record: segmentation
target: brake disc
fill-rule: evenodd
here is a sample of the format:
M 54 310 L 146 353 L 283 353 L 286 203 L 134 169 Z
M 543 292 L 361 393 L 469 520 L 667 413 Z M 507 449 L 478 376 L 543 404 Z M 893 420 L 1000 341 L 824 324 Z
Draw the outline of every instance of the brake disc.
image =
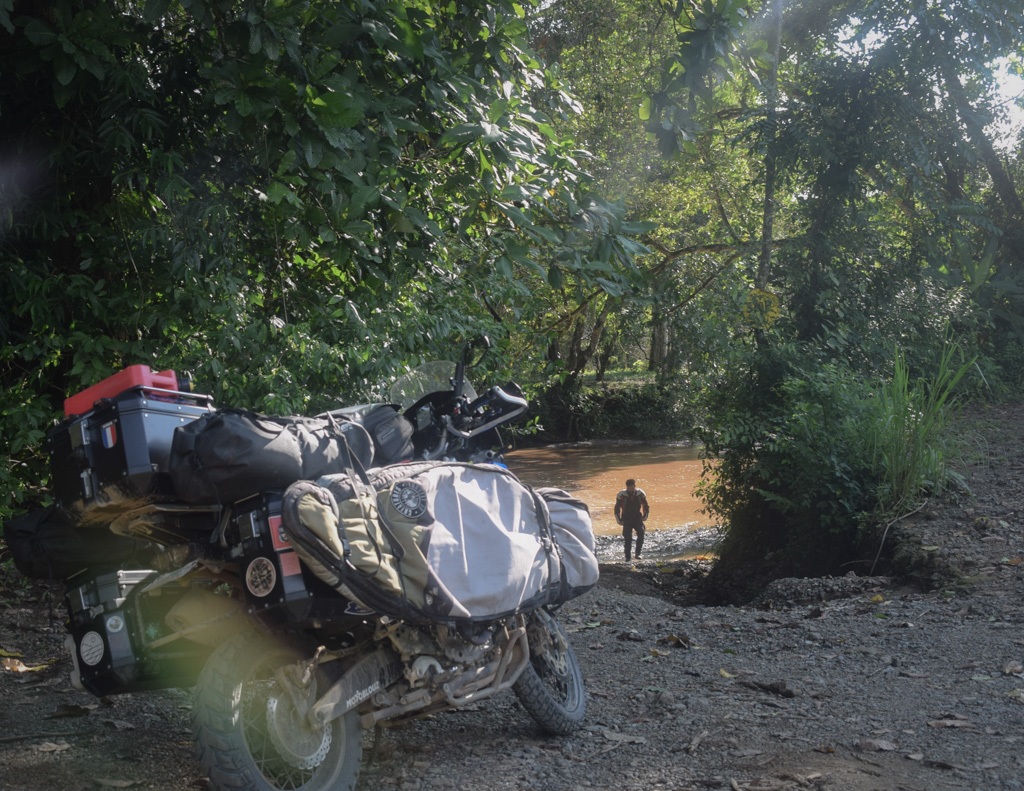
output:
M 548 651 L 545 655 L 545 660 L 558 676 L 563 677 L 567 675 L 569 669 L 568 658 L 566 654 L 558 651 Z
M 312 770 L 324 761 L 331 747 L 332 735 L 330 726 L 326 723 L 316 727 L 312 726 L 306 718 L 300 716 L 286 695 L 280 698 L 271 696 L 267 702 L 267 728 L 270 739 L 282 759 L 292 767 L 302 770 Z
M 545 619 L 538 617 L 534 622 L 529 631 L 529 638 L 531 647 L 547 666 L 556 676 L 563 677 L 569 672 L 568 654 L 566 650 L 567 646 L 560 636 L 549 627 Z

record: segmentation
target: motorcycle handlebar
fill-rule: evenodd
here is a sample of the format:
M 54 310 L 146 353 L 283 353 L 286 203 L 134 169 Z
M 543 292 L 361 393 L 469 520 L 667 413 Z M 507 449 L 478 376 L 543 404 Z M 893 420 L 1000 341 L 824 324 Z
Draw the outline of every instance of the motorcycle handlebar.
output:
M 526 399 L 508 393 L 498 386 L 493 386 L 488 392 L 471 403 L 466 410 L 469 415 L 475 414 L 477 410 L 496 401 L 500 401 L 502 405 L 500 410 L 493 418 L 478 426 L 466 431 L 456 428 L 450 416 L 444 418 L 447 431 L 456 436 L 466 439 L 471 438 L 512 419 L 525 412 L 528 407 L 528 403 Z
M 523 398 L 506 393 L 500 386 L 494 386 L 484 394 L 468 405 L 468 410 L 470 414 L 498 399 L 509 406 L 527 408 L 528 402 Z

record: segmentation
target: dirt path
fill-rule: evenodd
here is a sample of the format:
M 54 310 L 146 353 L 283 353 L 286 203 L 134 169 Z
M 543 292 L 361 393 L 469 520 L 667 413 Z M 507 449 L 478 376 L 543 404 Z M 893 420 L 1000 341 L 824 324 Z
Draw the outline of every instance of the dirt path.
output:
M 1024 407 L 980 409 L 967 422 L 969 456 L 963 472 L 972 492 L 929 505 L 892 530 L 900 546 L 897 561 L 908 582 L 895 588 L 886 577 L 778 581 L 755 606 L 737 607 L 682 606 L 692 576 L 685 567 L 604 565 L 600 586 L 562 611 L 584 670 L 589 696 L 587 727 L 570 738 L 542 736 L 511 694 L 385 733 L 360 786 L 383 791 L 621 789 L 827 789 L 838 791 L 973 789 L 988 791 L 1024 788 L 1024 450 Z M 206 787 L 193 756 L 188 720 L 189 693 L 176 691 L 129 695 L 100 701 L 70 689 L 59 605 L 51 613 L 39 587 L 27 586 L 2 591 L 0 647 L 29 666 L 47 665 L 35 672 L 0 671 L 0 788 L 21 791 L 129 788 L 177 791 Z

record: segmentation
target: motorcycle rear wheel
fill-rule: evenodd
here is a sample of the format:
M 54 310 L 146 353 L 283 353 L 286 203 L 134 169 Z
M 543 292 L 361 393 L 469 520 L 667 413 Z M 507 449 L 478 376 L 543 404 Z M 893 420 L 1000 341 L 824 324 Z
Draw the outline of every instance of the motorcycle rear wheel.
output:
M 354 710 L 316 729 L 295 715 L 289 696 L 274 680 L 274 671 L 301 658 L 295 648 L 253 631 L 229 638 L 214 651 L 197 681 L 193 711 L 193 727 L 198 757 L 214 788 L 223 791 L 347 791 L 354 789 L 360 768 L 362 737 L 358 714 Z M 319 691 L 326 689 L 323 674 L 316 675 Z
M 565 631 L 555 617 L 542 608 L 530 614 L 528 622 L 528 635 L 530 647 L 530 662 L 512 688 L 526 710 L 544 730 L 554 735 L 568 735 L 577 729 L 584 721 L 586 710 L 586 700 L 581 670 Z

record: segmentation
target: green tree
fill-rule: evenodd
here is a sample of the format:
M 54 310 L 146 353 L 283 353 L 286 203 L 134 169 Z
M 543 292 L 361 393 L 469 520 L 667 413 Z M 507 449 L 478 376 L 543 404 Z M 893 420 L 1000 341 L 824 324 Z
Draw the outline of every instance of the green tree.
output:
M 802 547 L 798 558 L 816 556 L 829 568 L 853 551 L 858 521 L 871 507 L 876 478 L 856 437 L 871 390 L 891 365 L 894 345 L 907 357 L 913 380 L 936 369 L 944 327 L 950 324 L 971 351 L 994 329 L 992 308 L 977 301 L 985 282 L 997 281 L 996 249 L 1012 272 L 1018 214 L 1011 174 L 986 136 L 992 68 L 999 59 L 1019 54 L 1020 4 L 809 2 L 786 4 L 780 18 L 778 4 L 722 0 L 703 4 L 679 3 L 672 8 L 678 33 L 657 85 L 640 109 L 665 155 L 694 163 L 722 132 L 745 144 L 749 189 L 761 195 L 732 220 L 738 245 L 717 252 L 740 267 L 731 329 L 735 352 L 722 358 L 724 374 L 708 403 L 712 413 L 704 437 L 717 458 L 715 484 L 707 489 L 712 508 L 727 516 L 758 559 L 771 549 Z
M 664 379 L 671 379 L 681 367 L 691 371 L 708 363 L 707 355 L 689 352 L 715 346 L 714 321 L 702 332 L 700 315 L 711 316 L 725 303 L 736 279 L 745 277 L 737 266 L 750 247 L 748 163 L 733 146 L 734 117 L 713 118 L 714 131 L 693 144 L 694 158 L 667 159 L 659 148 L 659 140 L 638 123 L 637 109 L 649 95 L 659 93 L 663 62 L 673 54 L 679 29 L 671 6 L 618 0 L 597 4 L 566 1 L 544 5 L 531 23 L 538 49 L 555 61 L 580 98 L 584 112 L 566 119 L 565 128 L 595 156 L 592 167 L 603 192 L 621 199 L 630 218 L 652 224 L 645 241 L 652 252 L 638 259 L 638 277 L 621 296 L 615 323 L 603 327 L 613 347 L 628 337 L 638 339 L 631 345 L 648 356 L 649 367 Z M 747 85 L 729 86 L 730 100 L 742 106 L 752 95 Z M 569 348 L 572 338 L 564 337 L 561 345 Z
M 577 109 L 565 85 L 531 53 L 522 9 L 515 2 L 373 2 L 170 0 L 94 2 L 0 0 L 0 157 L 7 175 L 0 185 L 0 242 L 2 433 L 14 439 L 4 474 L 25 481 L 44 481 L 38 440 L 65 396 L 131 362 L 188 369 L 218 401 L 280 412 L 312 411 L 339 399 L 372 396 L 382 376 L 427 354 L 450 353 L 451 339 L 496 326 L 477 287 L 491 280 L 499 297 L 524 273 L 547 278 L 553 266 L 598 289 L 628 278 L 632 253 L 615 206 L 594 198 L 570 140 L 554 131 L 554 118 Z M 6 503 L 36 496 L 8 481 Z

